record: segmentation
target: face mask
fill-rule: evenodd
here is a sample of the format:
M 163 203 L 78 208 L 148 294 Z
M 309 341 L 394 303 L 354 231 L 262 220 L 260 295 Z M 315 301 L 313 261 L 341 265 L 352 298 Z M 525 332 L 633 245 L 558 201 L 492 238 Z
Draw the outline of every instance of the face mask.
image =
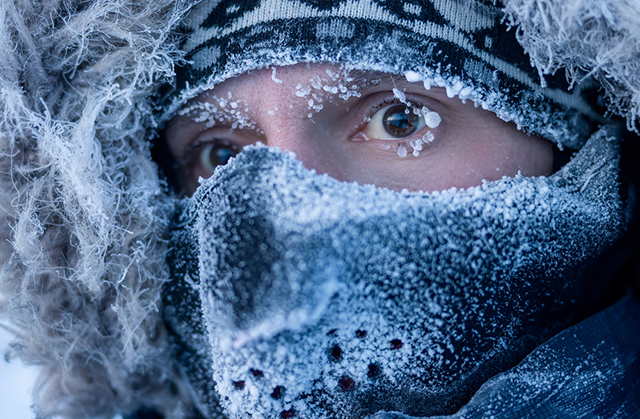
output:
M 539 344 L 586 315 L 608 283 L 591 264 L 600 252 L 612 245 L 624 227 L 623 207 L 618 192 L 618 144 L 602 131 L 594 135 L 573 160 L 550 178 L 507 178 L 465 190 L 430 193 L 396 192 L 371 186 L 343 183 L 305 169 L 291 154 L 261 146 L 250 147 L 215 172 L 181 208 L 171 238 L 175 248 L 170 258 L 176 283 L 169 287 L 166 314 L 181 351 L 179 356 L 202 403 L 201 410 L 213 418 L 221 408 L 231 418 L 291 417 L 310 418 L 361 418 L 383 409 L 421 416 L 454 413 L 489 378 L 516 365 Z

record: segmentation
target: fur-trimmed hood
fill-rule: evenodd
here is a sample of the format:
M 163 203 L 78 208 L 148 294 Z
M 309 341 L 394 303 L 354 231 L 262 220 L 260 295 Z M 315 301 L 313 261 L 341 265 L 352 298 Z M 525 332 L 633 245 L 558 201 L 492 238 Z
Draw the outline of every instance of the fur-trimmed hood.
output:
M 149 136 L 154 124 L 148 98 L 157 86 L 171 78 L 175 61 L 180 58 L 172 32 L 186 8 L 185 2 L 169 0 L 27 1 L 4 1 L 0 6 L 0 95 L 0 147 L 2 228 L 1 244 L 3 309 L 20 338 L 10 352 L 42 368 L 35 399 L 41 414 L 59 414 L 65 417 L 110 417 L 115 413 L 135 410 L 142 401 L 165 410 L 175 409 L 176 398 L 168 395 L 175 391 L 166 347 L 167 338 L 160 321 L 160 288 L 167 277 L 162 234 L 167 222 L 167 201 L 149 152 Z
M 0 285 L 4 323 L 19 336 L 9 352 L 43 368 L 35 398 L 41 414 L 56 414 L 66 417 L 106 417 L 148 406 L 177 419 L 190 399 L 178 369 L 171 359 L 167 334 L 161 321 L 160 289 L 168 277 L 164 259 L 167 245 L 162 239 L 173 207 L 171 196 L 166 193 L 148 148 L 156 126 L 149 98 L 158 86 L 173 79 L 175 63 L 182 58 L 175 29 L 191 4 L 181 0 L 47 0 L 43 1 L 7 0 L 0 3 L 0 216 L 5 220 L 0 225 Z M 572 81 L 591 75 L 605 88 L 610 113 L 627 119 L 628 128 L 635 129 L 640 113 L 640 3 L 622 0 L 507 0 L 504 6 L 507 17 L 516 28 L 518 38 L 543 77 L 565 66 Z

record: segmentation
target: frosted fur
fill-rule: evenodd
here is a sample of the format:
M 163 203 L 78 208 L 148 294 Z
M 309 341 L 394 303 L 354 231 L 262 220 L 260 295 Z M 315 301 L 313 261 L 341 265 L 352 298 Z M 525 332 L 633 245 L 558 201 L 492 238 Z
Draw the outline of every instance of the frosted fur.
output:
M 18 335 L 8 355 L 42 366 L 36 397 L 38 414 L 68 417 L 110 417 L 117 412 L 131 412 L 143 403 L 168 413 L 181 411 L 180 403 L 188 403 L 188 397 L 170 392 L 176 374 L 168 354 L 166 333 L 160 321 L 160 287 L 167 277 L 164 261 L 165 247 L 162 236 L 171 207 L 163 192 L 149 153 L 149 128 L 153 127 L 152 111 L 146 100 L 160 83 L 169 79 L 180 55 L 171 33 L 185 11 L 185 3 L 171 0 L 43 1 L 8 0 L 0 2 L 0 211 L 0 251 L 3 322 Z
M 573 82 L 578 82 L 588 75 L 593 76 L 604 88 L 609 101 L 608 107 L 611 112 L 626 118 L 628 129 L 637 131 L 637 125 L 640 114 L 640 19 L 640 3 L 636 1 L 600 0 L 505 0 L 505 10 L 512 23 L 517 25 L 517 38 L 531 57 L 532 64 L 538 68 L 541 75 L 551 74 L 566 66 L 568 78 Z

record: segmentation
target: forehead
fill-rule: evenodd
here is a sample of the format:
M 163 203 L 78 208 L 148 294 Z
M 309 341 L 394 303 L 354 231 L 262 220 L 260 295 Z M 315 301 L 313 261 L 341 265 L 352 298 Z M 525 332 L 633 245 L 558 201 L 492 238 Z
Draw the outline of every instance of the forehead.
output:
M 297 90 L 313 90 L 329 94 L 333 93 L 338 94 L 340 90 L 356 88 L 360 89 L 370 85 L 375 85 L 383 82 L 392 83 L 397 79 L 405 79 L 401 76 L 395 76 L 386 72 L 349 69 L 343 65 L 332 63 L 300 63 L 295 65 L 263 68 L 259 70 L 251 71 L 229 79 L 223 82 L 201 95 L 200 98 L 206 97 L 208 94 L 232 91 L 241 92 L 245 90 L 252 93 L 257 93 L 256 86 L 267 91 L 260 90 L 259 93 L 267 93 L 272 91 L 281 92 L 289 90 L 293 87 Z
M 437 87 L 422 88 L 422 83 L 409 82 L 406 77 L 385 72 L 354 69 L 346 68 L 343 64 L 326 63 L 301 63 L 289 66 L 271 67 L 248 72 L 228 79 L 194 98 L 185 105 L 185 109 L 195 103 L 210 102 L 243 101 L 253 106 L 247 111 L 254 113 L 268 110 L 259 108 L 261 104 L 267 102 L 271 103 L 280 102 L 284 105 L 300 102 L 308 103 L 309 100 L 326 100 L 335 103 L 352 102 L 357 98 L 372 91 L 389 91 L 396 89 L 403 91 L 409 89 L 422 92 L 444 101 L 449 100 L 445 89 Z

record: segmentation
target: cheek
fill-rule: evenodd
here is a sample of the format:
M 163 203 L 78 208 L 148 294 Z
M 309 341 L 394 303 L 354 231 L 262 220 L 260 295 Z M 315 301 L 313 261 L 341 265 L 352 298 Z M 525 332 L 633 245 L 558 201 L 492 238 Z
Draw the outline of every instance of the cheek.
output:
M 525 176 L 547 176 L 552 174 L 553 164 L 553 157 L 552 144 L 548 141 L 534 136 L 530 136 L 518 130 L 513 126 L 506 124 L 498 129 L 475 130 L 474 132 L 462 132 L 456 133 L 456 138 L 451 141 L 451 148 L 449 156 L 451 162 L 450 173 L 451 179 L 455 179 L 456 187 L 467 187 L 480 185 L 483 180 L 491 181 L 500 179 L 504 176 L 512 177 L 519 173 Z
M 525 176 L 547 176 L 552 174 L 553 162 L 552 143 L 537 137 L 527 135 L 513 127 L 508 127 L 514 129 L 500 130 L 477 130 L 473 132 L 457 133 L 448 137 L 441 147 L 423 159 L 415 159 L 409 172 L 410 176 L 398 166 L 393 172 L 408 189 L 430 191 L 448 189 L 452 187 L 465 188 L 481 185 L 483 181 L 500 180 L 503 176 L 512 177 L 519 173 Z
M 500 177 L 505 176 L 514 176 L 519 172 L 525 176 L 548 176 L 552 174 L 553 164 L 553 154 L 551 142 L 534 136 L 529 136 L 519 131 L 514 132 L 509 132 L 502 136 L 497 138 L 492 142 L 495 152 L 493 157 L 485 157 L 487 160 L 491 159 L 500 173 Z

